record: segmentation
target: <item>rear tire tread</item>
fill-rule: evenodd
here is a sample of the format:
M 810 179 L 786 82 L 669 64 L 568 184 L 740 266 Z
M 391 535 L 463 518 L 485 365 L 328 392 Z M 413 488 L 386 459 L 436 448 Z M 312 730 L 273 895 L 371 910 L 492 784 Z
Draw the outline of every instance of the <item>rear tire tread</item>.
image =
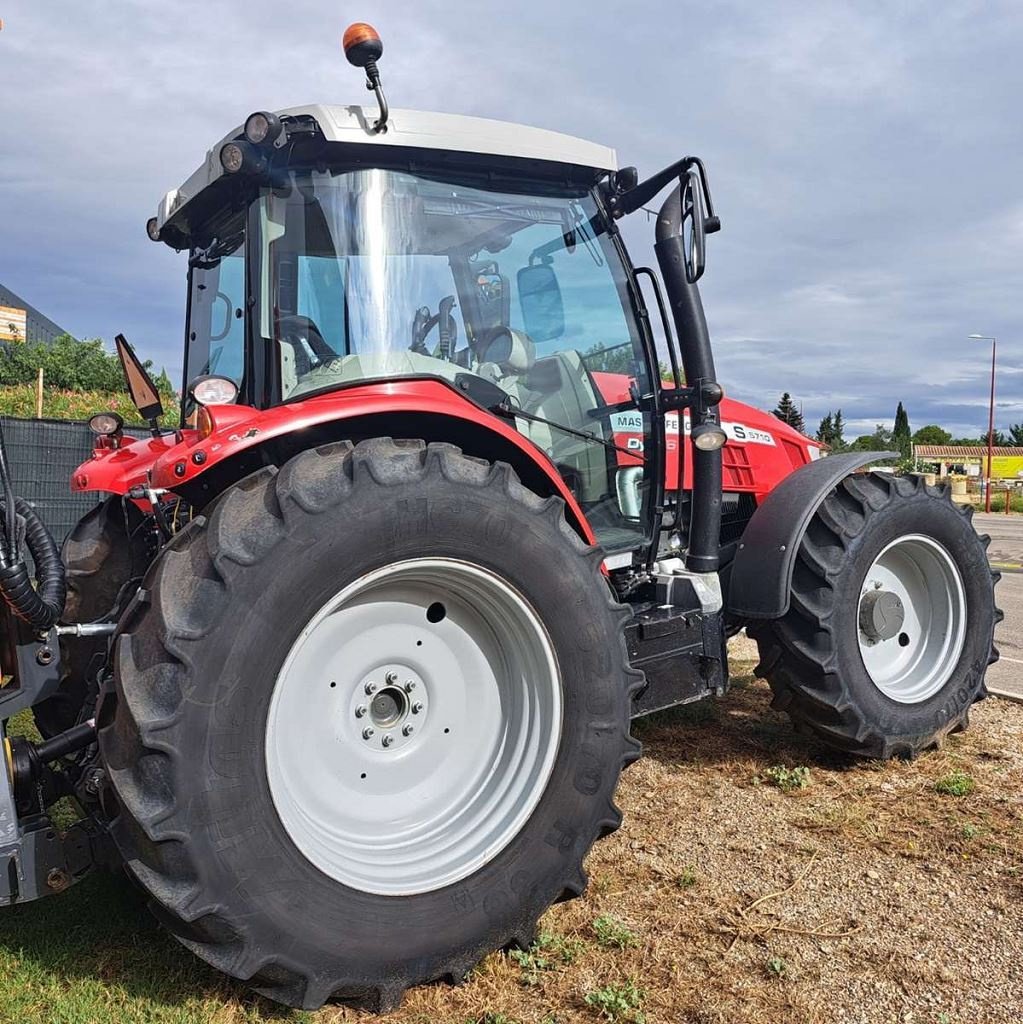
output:
M 921 477 L 901 478 L 879 472 L 846 477 L 825 499 L 802 539 L 793 580 L 790 610 L 782 619 L 749 623 L 746 631 L 758 644 L 761 659 L 754 672 L 768 681 L 774 694 L 773 707 L 786 711 L 795 724 L 818 734 L 829 745 L 869 758 L 911 757 L 925 749 L 941 745 L 947 734 L 964 730 L 968 722 L 969 704 L 936 731 L 921 737 L 890 739 L 863 721 L 848 686 L 836 669 L 834 653 L 836 640 L 831 626 L 832 576 L 842 567 L 850 544 L 858 536 L 868 516 L 894 500 L 909 497 L 925 489 L 929 496 L 952 503 L 950 488 L 927 488 Z M 981 682 L 973 699 L 980 700 L 987 696 L 986 686 Z M 989 665 L 1000 657 L 992 638 Z M 805 570 L 813 575 L 812 591 L 807 589 Z M 1000 622 L 1004 616 L 996 606 L 994 620 Z M 991 538 L 981 535 L 980 540 L 986 550 Z M 826 642 L 815 645 L 815 638 L 823 634 Z M 992 586 L 1001 575 L 992 570 Z M 969 519 L 973 510 L 962 511 Z
M 622 625 L 630 615 L 600 578 L 601 549 L 586 544 L 566 520 L 561 498 L 541 499 L 523 486 L 510 466 L 466 457 L 453 445 L 377 438 L 357 444 L 339 442 L 301 453 L 279 470 L 271 466 L 252 475 L 219 500 L 209 517 L 199 516 L 172 540 L 144 580 L 160 625 L 158 646 L 134 632 L 139 615 L 129 616 L 117 643 L 115 680 L 117 712 L 99 738 L 121 809 L 111 830 L 128 868 L 152 895 L 157 916 L 183 943 L 223 972 L 249 982 L 258 992 L 287 1005 L 313 1010 L 329 999 L 381 1013 L 398 1006 L 408 986 L 469 974 L 479 959 L 449 963 L 429 977 L 405 977 L 369 987 L 341 974 L 327 978 L 313 976 L 280 955 L 256 956 L 255 942 L 246 935 L 246 921 L 228 921 L 222 906 L 201 901 L 201 866 L 190 853 L 188 819 L 180 820 L 171 792 L 170 775 L 183 756 L 177 745 L 178 709 L 202 684 L 189 671 L 188 644 L 204 635 L 230 609 L 232 577 L 237 570 L 258 563 L 286 534 L 290 516 L 316 514 L 339 502 L 364 473 L 383 485 L 419 479 L 435 466 L 450 480 L 482 487 L 498 482 L 510 500 L 556 522 L 565 543 L 587 559 Z M 581 861 L 594 842 L 619 828 L 622 814 L 610 798 L 577 862 L 560 882 L 565 899 L 583 894 L 587 880 Z M 617 647 L 630 699 L 643 686 L 643 675 L 630 667 L 622 631 Z M 621 770 L 640 757 L 641 745 L 630 736 L 627 721 L 621 729 Z M 502 949 L 536 932 L 535 920 L 504 937 Z M 128 675 L 143 682 L 126 693 L 121 681 Z

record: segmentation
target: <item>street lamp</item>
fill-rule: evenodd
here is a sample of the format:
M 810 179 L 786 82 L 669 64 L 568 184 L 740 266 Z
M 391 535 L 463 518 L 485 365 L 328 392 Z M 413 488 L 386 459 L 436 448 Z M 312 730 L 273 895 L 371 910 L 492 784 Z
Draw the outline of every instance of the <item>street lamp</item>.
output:
M 995 393 L 995 373 L 996 341 L 994 337 L 972 334 L 968 336 L 972 340 L 990 340 L 992 345 L 991 378 L 989 412 L 988 450 L 985 496 L 985 511 L 991 513 L 991 491 L 993 448 L 993 435 L 994 429 L 993 425 Z

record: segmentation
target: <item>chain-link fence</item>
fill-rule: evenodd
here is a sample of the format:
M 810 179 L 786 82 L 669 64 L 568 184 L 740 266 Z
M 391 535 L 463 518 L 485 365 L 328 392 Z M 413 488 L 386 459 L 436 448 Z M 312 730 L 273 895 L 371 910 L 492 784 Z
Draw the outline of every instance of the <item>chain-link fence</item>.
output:
M 31 503 L 59 544 L 78 521 L 103 496 L 95 492 L 73 493 L 70 489 L 70 478 L 74 470 L 92 455 L 94 436 L 85 422 L 19 418 L 0 417 L 6 445 L 15 494 Z M 134 436 L 146 436 L 144 430 L 125 430 Z

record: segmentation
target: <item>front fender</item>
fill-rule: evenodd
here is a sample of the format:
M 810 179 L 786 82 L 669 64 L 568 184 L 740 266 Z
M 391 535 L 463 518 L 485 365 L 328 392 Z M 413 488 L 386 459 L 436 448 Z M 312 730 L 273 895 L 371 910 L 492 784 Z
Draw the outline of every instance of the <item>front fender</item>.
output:
M 485 455 L 487 444 L 468 445 L 456 435 L 497 439 L 505 451 L 513 452 L 521 478 L 523 465 L 544 481 L 550 493 L 560 496 L 566 502 L 568 517 L 588 543 L 595 543 L 595 537 L 578 502 L 547 455 L 513 427 L 467 399 L 451 385 L 440 380 L 408 378 L 354 386 L 263 410 L 240 406 L 209 407 L 214 429 L 206 438 L 194 432 L 179 445 L 162 453 L 151 465 L 152 486 L 175 491 L 205 489 L 202 482 L 231 479 L 231 464 L 240 465 L 251 461 L 274 462 L 302 448 L 322 443 L 323 429 L 328 427 L 332 437 L 351 439 L 370 423 L 378 436 L 418 437 L 405 431 L 429 417 L 458 426 L 454 436 L 435 436 L 426 439 L 457 442 L 469 454 Z M 206 497 L 211 498 L 219 489 L 213 483 Z
M 799 544 L 813 516 L 828 494 L 844 477 L 870 463 L 898 457 L 898 452 L 850 452 L 826 457 L 800 467 L 777 485 L 758 507 L 744 531 L 731 568 L 726 607 L 732 616 L 742 619 L 774 619 L 785 615 L 789 607 L 791 585 Z
M 83 492 L 96 491 L 120 495 L 124 495 L 134 486 L 147 483 L 151 467 L 162 455 L 178 446 L 180 438 L 174 433 L 135 439 L 124 439 L 119 448 L 95 449 L 92 457 L 79 465 L 71 475 L 70 488 L 72 492 Z

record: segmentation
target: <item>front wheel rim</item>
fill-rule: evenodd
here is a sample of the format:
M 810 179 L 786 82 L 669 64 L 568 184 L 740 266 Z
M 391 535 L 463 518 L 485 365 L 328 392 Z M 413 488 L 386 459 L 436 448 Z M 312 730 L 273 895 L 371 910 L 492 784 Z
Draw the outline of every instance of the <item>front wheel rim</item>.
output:
M 888 544 L 875 559 L 865 576 L 859 599 L 860 620 L 858 630 L 859 651 L 865 668 L 875 686 L 887 697 L 902 704 L 916 704 L 928 700 L 942 689 L 954 673 L 965 643 L 967 619 L 967 604 L 961 573 L 946 548 L 931 537 L 914 534 L 903 536 Z M 864 606 L 878 595 L 895 595 L 901 620 L 889 636 L 864 629 L 864 620 L 870 617 Z
M 364 575 L 326 602 L 298 636 L 279 672 L 268 710 L 265 751 L 269 787 L 280 820 L 297 849 L 320 870 L 342 884 L 377 895 L 411 895 L 435 890 L 473 875 L 511 842 L 534 811 L 550 779 L 562 734 L 562 683 L 552 642 L 538 614 L 517 590 L 490 570 L 454 558 L 403 560 Z

